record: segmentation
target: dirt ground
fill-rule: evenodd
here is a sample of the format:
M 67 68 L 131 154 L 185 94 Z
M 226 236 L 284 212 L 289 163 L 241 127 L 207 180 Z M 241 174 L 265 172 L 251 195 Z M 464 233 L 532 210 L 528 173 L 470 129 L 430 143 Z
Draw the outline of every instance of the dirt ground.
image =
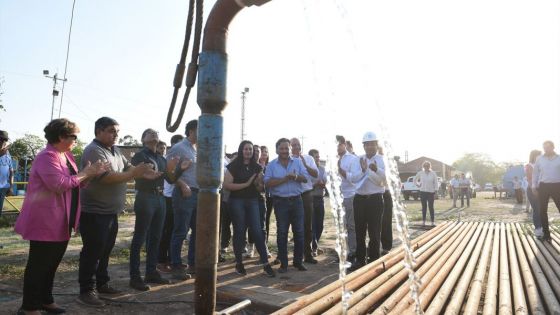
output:
M 107 307 L 100 309 L 88 308 L 74 302 L 78 292 L 77 265 L 81 242 L 79 237 L 73 238 L 56 275 L 54 290 L 56 302 L 67 308 L 68 314 L 193 314 L 193 303 L 194 279 L 162 286 L 157 286 L 146 292 L 138 292 L 128 287 L 128 254 L 134 223 L 134 215 L 122 215 L 120 219 L 120 227 L 117 243 L 114 249 L 109 270 L 112 285 L 125 292 L 117 297 L 107 297 Z M 227 261 L 218 265 L 218 291 L 234 288 L 268 288 L 303 294 L 312 292 L 338 279 L 338 264 L 335 263 L 336 253 L 333 248 L 336 238 L 336 233 L 330 209 L 326 198 L 325 230 L 320 245 L 325 252 L 317 257 L 319 263 L 315 265 L 307 265 L 309 270 L 305 272 L 299 272 L 292 268 L 285 274 L 278 274 L 276 278 L 266 278 L 254 258 L 246 261 L 247 276 L 242 277 L 235 274 L 231 247 L 226 257 Z M 520 222 L 531 222 L 531 214 L 526 211 L 525 204 L 517 205 L 513 199 L 495 199 L 492 192 L 479 192 L 477 198 L 471 199 L 470 207 L 452 208 L 452 202 L 448 199 L 436 200 L 436 224 L 448 220 Z M 0 251 L 0 314 L 15 314 L 21 303 L 22 280 L 28 248 L 27 242 L 21 240 L 19 236 L 13 233 L 11 227 L 0 228 L 0 244 L 4 246 Z M 416 237 L 430 228 L 421 225 L 421 206 L 419 201 L 407 201 L 406 206 L 410 224 L 411 238 Z M 224 309 L 236 301 L 218 295 L 218 310 Z M 275 236 L 275 224 L 271 224 L 270 251 L 276 253 Z M 551 220 L 558 220 L 560 215 L 555 206 L 549 204 L 549 215 Z M 262 314 L 267 312 L 260 309 L 251 308 L 246 314 Z M 400 240 L 394 226 L 394 248 L 398 247 Z

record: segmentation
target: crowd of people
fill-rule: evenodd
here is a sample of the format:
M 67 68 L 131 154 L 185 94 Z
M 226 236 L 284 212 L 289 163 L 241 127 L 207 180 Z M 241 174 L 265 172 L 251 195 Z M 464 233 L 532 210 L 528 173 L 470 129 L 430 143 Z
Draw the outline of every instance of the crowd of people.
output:
M 119 123 L 110 117 L 101 117 L 95 123 L 95 138 L 85 148 L 78 164 L 71 152 L 77 140 L 80 129 L 74 122 L 64 118 L 52 120 L 44 129 L 47 146 L 33 161 L 25 198 L 14 230 L 31 243 L 24 277 L 23 300 L 19 314 L 64 313 L 65 309 L 55 303 L 52 292 L 54 277 L 72 235 L 79 235 L 83 243 L 79 258 L 79 295 L 76 302 L 93 307 L 103 307 L 105 303 L 99 294 L 121 294 L 120 290 L 111 285 L 108 269 L 111 252 L 115 245 L 118 229 L 118 215 L 124 210 L 128 181 L 135 180 L 135 196 L 134 205 L 135 221 L 129 260 L 129 284 L 131 288 L 142 291 L 150 290 L 150 285 L 169 284 L 171 279 L 183 281 L 195 276 L 195 261 L 196 215 L 205 215 L 197 212 L 197 119 L 186 123 L 185 136 L 173 135 L 169 151 L 156 130 L 147 129 L 141 134 L 142 147 L 129 162 L 116 145 L 120 129 Z M 288 246 L 293 246 L 292 267 L 299 271 L 308 271 L 307 265 L 318 264 L 317 256 L 324 252 L 320 247 L 325 211 L 324 199 L 327 185 L 327 176 L 317 149 L 311 149 L 305 154 L 298 138 L 281 138 L 275 143 L 276 159 L 269 158 L 269 149 L 245 140 L 240 143 L 237 152 L 224 158 L 224 180 L 221 193 L 219 262 L 223 262 L 231 241 L 235 258 L 235 272 L 245 276 L 244 258 L 258 252 L 258 261 L 267 277 L 275 277 L 277 273 L 289 273 Z M 375 132 L 365 132 L 362 141 L 365 154 L 357 157 L 350 142 L 337 135 L 338 167 L 347 225 L 350 269 L 355 270 L 387 253 L 392 247 L 392 198 L 387 186 L 384 157 Z M 272 212 L 275 216 L 277 253 L 271 253 L 268 247 Z M 0 160 L 9 158 L 7 132 L 0 130 L 0 140 L 3 144 Z M 6 182 L 6 192 L 13 183 L 11 160 L 1 167 L 9 167 L 10 177 L 0 179 Z M 140 251 L 146 245 L 145 270 L 142 277 Z M 183 260 L 183 243 L 189 241 L 185 264 Z M 289 240 L 290 227 L 294 238 Z
M 129 162 L 116 145 L 120 127 L 117 121 L 108 117 L 101 117 L 95 123 L 95 139 L 85 147 L 78 165 L 71 152 L 80 131 L 76 124 L 66 119 L 54 119 L 44 129 L 47 146 L 34 160 L 22 209 L 14 230 L 31 243 L 24 278 L 21 314 L 40 314 L 40 310 L 57 315 L 66 311 L 54 301 L 52 291 L 54 277 L 73 233 L 79 233 L 83 244 L 79 259 L 79 304 L 102 308 L 105 304 L 98 294 L 118 295 L 122 291 L 110 285 L 109 260 L 118 233 L 118 216 L 125 208 L 127 182 L 134 180 L 136 193 L 134 204 L 135 222 L 129 257 L 129 286 L 135 290 L 146 291 L 153 285 L 169 284 L 168 274 L 174 280 L 185 281 L 196 275 L 195 260 L 196 216 L 205 214 L 197 212 L 197 119 L 186 123 L 185 134 L 172 136 L 170 151 L 154 129 L 147 129 L 141 134 L 142 147 Z M 256 252 L 264 274 L 270 278 L 289 271 L 288 242 L 293 244 L 292 267 L 299 271 L 306 271 L 309 265 L 317 264 L 325 212 L 323 197 L 326 193 L 327 177 L 317 149 L 312 149 L 305 154 L 298 138 L 280 138 L 275 143 L 276 158 L 270 159 L 268 148 L 245 140 L 240 143 L 237 152 L 224 158 L 224 180 L 221 192 L 219 261 L 223 262 L 231 241 L 235 258 L 235 272 L 242 276 L 246 275 L 244 260 Z M 385 172 L 386 161 L 376 133 L 369 131 L 363 135 L 362 142 L 365 154 L 359 156 L 354 153 L 351 143 L 341 136 L 337 136 L 337 167 L 348 235 L 348 260 L 353 271 L 379 258 L 392 249 L 392 199 Z M 554 150 L 554 144 L 548 141 L 543 144 L 544 153 L 532 150 L 526 169 L 537 237 L 550 241 L 547 208 L 550 197 L 560 208 L 560 159 Z M 434 225 L 434 196 L 439 187 L 437 176 L 426 161 L 414 180 L 420 188 L 424 224 L 428 208 Z M 470 184 L 462 175 L 451 180 L 454 207 L 459 196 L 469 196 L 461 191 Z M 275 214 L 277 253 L 271 253 L 269 247 L 271 214 Z M 7 150 L 8 132 L 0 131 L 2 146 L 0 162 L 9 157 Z M 145 271 L 142 277 L 140 250 L 146 245 Z M 185 264 L 183 260 L 183 243 L 189 241 Z M 0 179 L 0 183 L 14 183 L 11 175 Z M 12 174 L 11 163 L 0 163 L 0 167 L 8 168 Z M 290 227 L 293 235 L 289 242 Z

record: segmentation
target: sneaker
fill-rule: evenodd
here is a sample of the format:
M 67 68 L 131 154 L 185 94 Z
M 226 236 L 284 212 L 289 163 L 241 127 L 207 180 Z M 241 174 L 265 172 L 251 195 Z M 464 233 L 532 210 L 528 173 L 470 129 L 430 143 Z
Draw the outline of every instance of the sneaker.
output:
M 221 263 L 225 262 L 226 260 L 227 259 L 223 256 L 224 255 L 220 253 L 218 257 L 218 262 Z
M 160 284 L 166 285 L 164 284 L 170 284 L 170 282 L 169 280 L 162 277 L 158 272 L 153 272 L 155 273 L 146 274 L 145 278 L 145 282 L 147 283 Z
M 192 275 L 194 275 L 196 270 L 194 265 L 190 265 L 185 269 L 187 270 L 185 270 L 187 274 Z
M 307 271 L 307 267 L 302 263 L 294 263 L 293 266 L 299 271 Z
M 186 272 L 181 266 L 172 266 L 172 270 L 171 274 L 173 279 L 179 280 L 183 281 L 191 279 L 191 275 Z
M 277 258 L 272 262 L 272 265 L 276 265 L 281 264 L 280 260 Z
M 317 249 L 313 249 L 311 254 L 313 258 L 314 257 L 317 257 L 318 256 L 318 252 Z
M 158 263 L 156 267 L 156 269 L 158 272 L 165 273 L 171 273 L 171 266 L 167 263 Z
M 79 303 L 86 306 L 95 307 L 103 307 L 105 306 L 105 302 L 100 299 L 96 291 L 92 290 L 84 293 L 81 293 L 76 300 Z
M 305 264 L 306 263 L 313 264 L 317 264 L 318 262 L 317 260 L 312 257 L 308 257 L 304 259 Z
M 278 269 L 278 273 L 287 273 L 287 266 L 281 265 Z
M 134 277 L 130 279 L 129 284 L 130 287 L 136 290 L 141 291 L 146 291 L 150 290 L 150 287 L 146 284 L 142 278 L 138 276 L 139 277 Z
M 243 264 L 241 263 L 237 263 L 235 267 L 235 269 L 236 273 L 243 276 L 247 275 L 247 273 L 245 269 Z
M 255 253 L 255 244 L 250 244 L 250 249 L 248 250 L 243 255 L 244 258 L 253 258 Z
M 113 295 L 120 294 L 123 292 L 112 287 L 107 283 L 103 285 L 97 288 L 97 292 L 102 294 L 106 294 Z
M 228 251 L 228 247 L 223 247 L 220 249 L 220 253 L 223 254 L 227 253 Z
M 537 238 L 541 237 L 541 239 L 544 235 L 542 228 L 536 228 L 534 233 Z
M 269 277 L 275 277 L 276 274 L 275 273 L 270 264 L 269 265 L 268 263 L 264 265 L 263 270 L 265 275 Z

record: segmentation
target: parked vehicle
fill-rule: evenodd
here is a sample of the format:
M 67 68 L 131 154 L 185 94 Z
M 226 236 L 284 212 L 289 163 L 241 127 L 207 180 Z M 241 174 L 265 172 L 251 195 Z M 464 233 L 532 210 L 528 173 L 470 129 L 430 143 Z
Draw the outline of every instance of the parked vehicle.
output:
M 486 183 L 484 186 L 484 191 L 493 191 L 494 189 L 494 185 L 491 183 Z
M 415 176 L 410 176 L 407 180 L 407 181 L 402 184 L 401 188 L 401 192 L 405 199 L 406 200 L 410 200 L 411 196 L 414 200 L 418 200 L 419 198 L 420 193 L 419 188 L 414 182 Z M 440 187 L 441 186 L 442 178 L 438 176 L 438 187 Z M 435 193 L 435 199 L 439 199 L 439 193 Z

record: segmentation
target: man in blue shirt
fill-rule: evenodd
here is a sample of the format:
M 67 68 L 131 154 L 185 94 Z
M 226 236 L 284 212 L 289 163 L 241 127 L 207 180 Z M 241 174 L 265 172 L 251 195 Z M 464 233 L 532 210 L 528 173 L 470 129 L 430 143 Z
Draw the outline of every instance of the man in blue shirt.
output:
M 0 130 L 0 215 L 1 217 L 4 200 L 7 194 L 9 194 L 11 188 L 13 184 L 13 173 L 12 160 L 10 155 L 8 151 L 9 143 L 8 132 Z
M 301 160 L 290 157 L 290 141 L 286 138 L 281 138 L 276 143 L 276 150 L 279 157 L 267 164 L 264 180 L 266 186 L 273 197 L 275 214 L 277 221 L 277 235 L 278 257 L 281 263 L 278 273 L 283 273 L 287 272 L 288 261 L 287 248 L 288 232 L 291 224 L 292 228 L 294 243 L 294 251 L 293 266 L 300 271 L 304 271 L 308 269 L 302 264 L 303 256 L 304 231 L 303 202 L 301 196 L 303 189 L 301 183 L 305 183 L 308 179 L 304 176 L 305 172 L 305 168 Z

